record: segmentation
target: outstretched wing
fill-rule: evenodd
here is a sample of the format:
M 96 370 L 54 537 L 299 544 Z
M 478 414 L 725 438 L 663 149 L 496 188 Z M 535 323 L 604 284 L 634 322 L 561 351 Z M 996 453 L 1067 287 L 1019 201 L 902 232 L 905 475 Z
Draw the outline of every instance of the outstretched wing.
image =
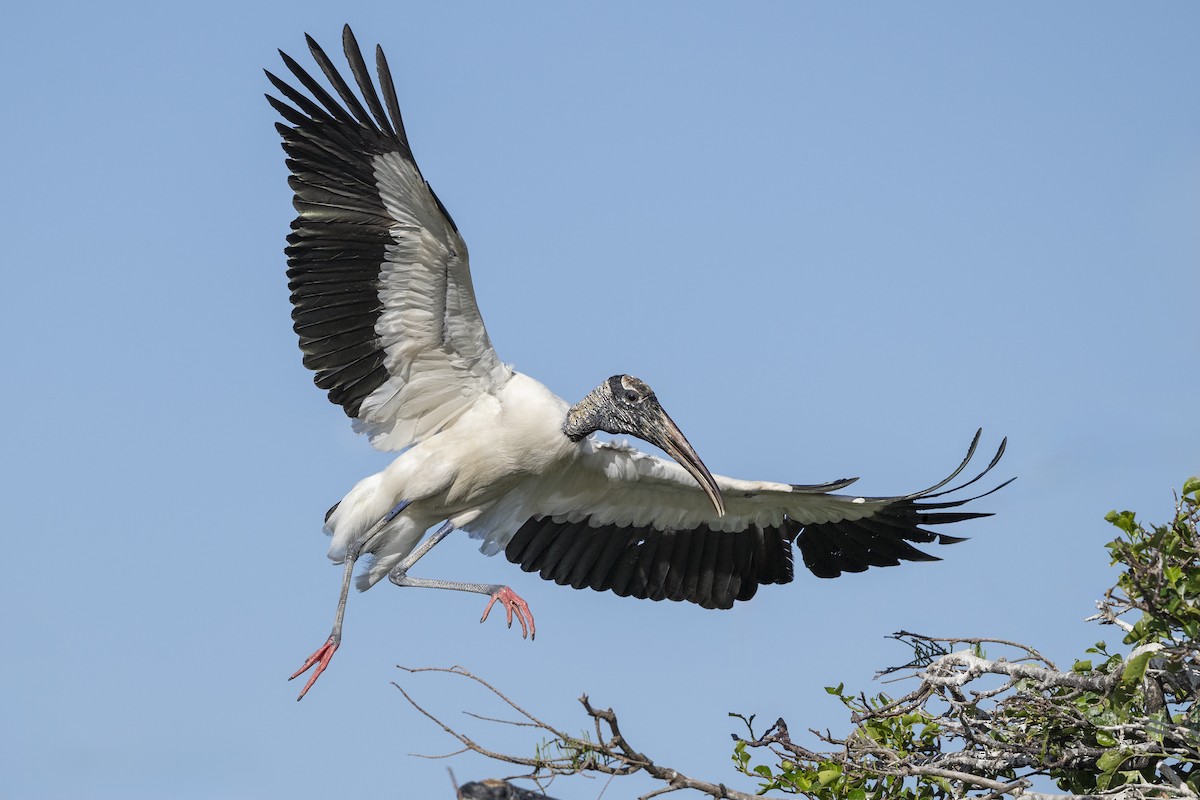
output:
M 375 52 L 382 103 L 353 34 L 347 25 L 343 32 L 344 52 L 360 95 L 355 94 L 317 43 L 306 36 L 311 54 L 340 100 L 334 98 L 292 58 L 281 52 L 284 63 L 308 95 L 267 71 L 269 80 L 288 102 L 266 96 L 287 123 L 279 123 L 297 213 L 286 248 L 294 324 L 306 366 L 316 371 L 315 380 L 380 450 L 400 450 L 450 424 L 478 398 L 499 388 L 512 374 L 494 352 L 475 300 L 465 244 L 451 218 L 418 170 L 405 132 L 390 71 L 381 48 Z
M 980 475 L 955 488 L 939 491 L 962 472 L 973 457 L 981 434 L 977 432 L 963 461 L 946 479 L 923 491 L 895 497 L 858 497 L 831 493 L 848 487 L 855 479 L 808 486 L 743 481 L 715 475 L 726 502 L 727 514 L 718 518 L 694 479 L 676 464 L 621 446 L 596 443 L 551 489 L 520 503 L 512 510 L 525 519 L 480 519 L 490 530 L 484 550 L 503 548 L 508 560 L 559 584 L 643 598 L 688 601 L 709 608 L 731 608 L 735 601 L 751 599 L 759 585 L 790 582 L 793 578 L 793 545 L 799 548 L 806 568 L 824 579 L 907 561 L 939 561 L 912 544 L 951 544 L 963 539 L 929 531 L 925 527 L 984 517 L 990 514 L 954 510 L 983 495 L 953 500 L 938 499 L 973 484 L 993 469 L 1005 451 L 1006 439 Z

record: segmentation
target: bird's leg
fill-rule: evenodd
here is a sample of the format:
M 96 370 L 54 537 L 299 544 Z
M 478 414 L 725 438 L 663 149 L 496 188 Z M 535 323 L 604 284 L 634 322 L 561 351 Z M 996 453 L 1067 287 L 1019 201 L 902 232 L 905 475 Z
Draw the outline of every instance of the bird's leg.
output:
M 408 587 L 448 589 L 491 595 L 481 619 L 481 623 L 487 619 L 493 605 L 499 600 L 506 609 L 507 624 L 510 628 L 515 614 L 522 630 L 522 637 L 536 638 L 536 630 L 533 616 L 528 604 L 507 586 L 499 584 L 481 584 L 408 577 L 407 571 L 431 549 L 455 529 L 453 523 L 447 522 L 389 572 L 389 580 L 398 586 Z
M 359 544 L 351 547 L 346 556 L 344 572 L 334 625 L 326 642 L 312 654 L 296 672 L 288 680 L 297 678 L 315 665 L 315 669 L 304 687 L 298 696 L 297 701 L 301 700 L 328 666 L 340 643 L 342 626 L 353 569 L 359 553 Z
M 430 550 L 447 536 L 456 529 L 452 522 L 447 521 L 433 534 L 424 541 L 389 572 L 389 579 L 395 582 L 397 577 L 403 578 L 409 569 Z
M 344 562 L 345 566 L 334 624 L 327 641 L 306 660 L 300 669 L 290 676 L 289 681 L 303 674 L 312 667 L 316 668 L 296 700 L 301 700 L 327 667 L 340 644 L 342 627 L 354 565 L 362 551 L 364 545 L 388 523 L 409 505 L 409 501 L 401 501 L 373 526 L 367 533 L 348 548 Z

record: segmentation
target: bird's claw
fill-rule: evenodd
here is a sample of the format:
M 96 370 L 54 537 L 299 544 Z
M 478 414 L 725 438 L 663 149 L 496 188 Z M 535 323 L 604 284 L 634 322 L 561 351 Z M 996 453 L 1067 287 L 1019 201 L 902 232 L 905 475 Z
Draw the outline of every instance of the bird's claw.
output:
M 295 672 L 288 680 L 292 680 L 300 676 L 315 665 L 316 668 L 296 700 L 301 700 L 328 666 L 339 645 L 340 641 L 331 636 L 324 644 L 307 659 L 300 669 Z
M 482 615 L 480 622 L 486 621 L 493 606 L 499 600 L 505 607 L 508 628 L 512 627 L 514 612 L 522 630 L 522 638 L 536 639 L 536 630 L 533 615 L 527 603 L 508 587 L 504 586 L 493 593 Z

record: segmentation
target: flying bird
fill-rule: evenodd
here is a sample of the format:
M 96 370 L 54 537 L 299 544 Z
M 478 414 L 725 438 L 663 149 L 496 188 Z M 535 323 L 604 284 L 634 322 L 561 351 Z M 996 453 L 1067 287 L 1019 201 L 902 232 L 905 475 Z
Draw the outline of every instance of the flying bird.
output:
M 942 490 L 972 461 L 981 434 L 977 432 L 964 459 L 947 478 L 922 491 L 887 498 L 837 494 L 857 479 L 808 485 L 742 480 L 712 474 L 646 383 L 629 375 L 610 376 L 574 405 L 500 361 L 487 334 L 472 285 L 467 248 L 459 230 L 417 166 L 401 116 L 394 81 L 381 47 L 376 49 L 378 92 L 351 29 L 343 28 L 343 49 L 357 93 L 318 44 L 306 35 L 308 47 L 333 94 L 283 51 L 281 59 L 304 91 L 267 71 L 267 77 L 283 99 L 266 95 L 276 112 L 297 213 L 286 249 L 293 315 L 305 366 L 315 371 L 315 381 L 379 450 L 401 452 L 388 468 L 361 481 L 325 515 L 330 559 L 345 566 L 332 633 L 291 678 L 313 669 L 300 700 L 326 668 L 339 645 L 347 597 L 356 562 L 367 557 L 356 586 L 363 591 L 386 577 L 397 586 L 462 590 L 488 596 L 481 623 L 497 601 L 530 638 L 537 630 L 526 602 L 504 584 L 480 584 L 412 577 L 408 571 L 429 549 L 457 529 L 481 541 L 481 549 L 563 585 L 653 600 L 670 599 L 722 610 L 753 597 L 759 586 L 792 582 L 794 546 L 811 572 L 825 578 L 908 561 L 938 560 L 913 545 L 962 541 L 925 528 L 989 515 L 957 509 L 978 497 L 945 499 L 990 472 L 1004 452 L 1005 441 L 981 473 L 957 487 Z M 672 461 L 594 437 L 598 431 L 634 436 L 662 449 Z

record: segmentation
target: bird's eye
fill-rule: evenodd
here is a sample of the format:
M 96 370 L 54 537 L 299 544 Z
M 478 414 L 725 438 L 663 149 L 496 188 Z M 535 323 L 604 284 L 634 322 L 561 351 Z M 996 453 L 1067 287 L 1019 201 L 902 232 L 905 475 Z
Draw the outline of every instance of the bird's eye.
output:
M 627 391 L 625 394 L 625 400 L 630 403 L 634 403 L 639 400 L 639 396 L 636 392 L 632 391 Z

